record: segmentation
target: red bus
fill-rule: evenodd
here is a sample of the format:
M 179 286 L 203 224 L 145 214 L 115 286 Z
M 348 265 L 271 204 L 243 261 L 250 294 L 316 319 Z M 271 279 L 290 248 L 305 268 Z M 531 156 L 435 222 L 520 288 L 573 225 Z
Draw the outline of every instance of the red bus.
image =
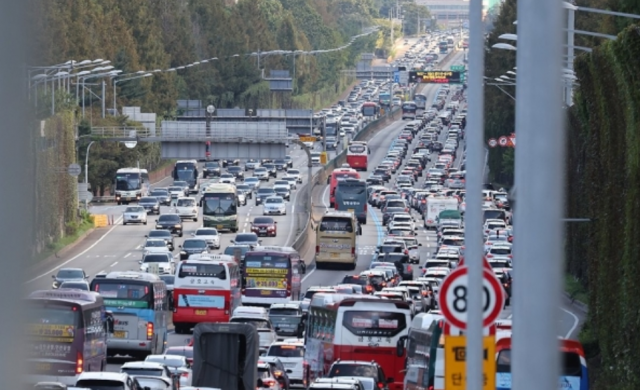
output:
M 378 104 L 374 102 L 364 102 L 362 106 L 362 115 L 365 117 L 372 117 L 377 118 L 377 117 L 380 113 L 380 108 Z
M 327 375 L 329 367 L 335 360 L 376 361 L 382 368 L 386 378 L 392 377 L 392 383 L 388 383 L 389 390 L 403 390 L 405 363 L 407 357 L 406 344 L 411 323 L 411 310 L 408 303 L 367 296 L 317 293 L 313 296 L 308 314 L 305 342 L 306 348 L 305 359 L 309 364 L 314 377 Z M 381 389 L 385 384 L 377 384 Z
M 335 192 L 338 180 L 350 178 L 355 179 L 360 179 L 360 175 L 355 169 L 347 167 L 343 167 L 348 164 L 344 164 L 342 168 L 334 169 L 327 181 L 330 186 L 330 207 L 333 208 L 335 204 Z
M 250 305 L 270 305 L 274 303 L 287 303 L 293 300 L 301 300 L 301 275 L 305 273 L 306 267 L 298 252 L 293 247 L 285 247 L 267 246 L 257 248 L 246 253 L 242 263 L 242 303 Z
M 198 259 L 181 261 L 176 272 L 174 287 L 174 300 L 173 321 L 176 333 L 186 333 L 197 324 L 203 322 L 228 322 L 234 309 L 241 305 L 241 273 L 238 265 L 232 256 L 212 254 Z
M 349 143 L 347 151 L 346 161 L 352 169 L 358 170 L 365 171 L 367 170 L 368 158 L 369 150 L 366 142 L 362 141 L 353 141 Z

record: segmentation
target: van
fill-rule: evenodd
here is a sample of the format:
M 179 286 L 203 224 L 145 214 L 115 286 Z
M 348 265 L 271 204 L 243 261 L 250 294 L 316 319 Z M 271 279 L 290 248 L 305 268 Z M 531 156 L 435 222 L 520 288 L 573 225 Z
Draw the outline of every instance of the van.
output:
M 277 341 L 277 335 L 268 315 L 268 310 L 262 307 L 246 306 L 242 306 L 235 308 L 229 321 L 230 323 L 242 323 L 251 324 L 255 326 L 258 332 L 259 338 L 259 349 L 261 355 L 265 354 L 268 348 L 273 342 Z

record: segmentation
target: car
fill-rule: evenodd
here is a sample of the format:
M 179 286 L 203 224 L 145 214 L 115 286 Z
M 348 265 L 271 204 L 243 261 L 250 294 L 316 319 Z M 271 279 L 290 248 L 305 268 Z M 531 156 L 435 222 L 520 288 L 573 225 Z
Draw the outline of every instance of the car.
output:
M 278 381 L 273 372 L 273 369 L 269 363 L 259 361 L 257 365 L 257 372 L 258 376 L 256 389 L 283 390 L 285 389 Z
M 263 167 L 259 167 L 254 170 L 254 177 L 259 179 L 261 181 L 269 181 L 271 175 L 267 169 L 268 168 Z
M 151 253 L 161 253 L 170 252 L 169 248 L 166 241 L 161 238 L 151 238 L 147 239 L 143 248 L 142 249 L 144 255 Z
M 220 175 L 220 183 L 222 183 L 235 184 L 236 180 L 236 176 L 230 173 L 224 173 Z
M 337 141 L 336 137 L 327 137 L 325 138 L 326 146 L 327 150 L 333 150 L 337 149 L 338 145 L 338 141 Z
M 238 233 L 235 238 L 231 240 L 232 243 L 236 245 L 254 246 L 258 246 L 261 244 L 262 240 L 261 241 L 256 233 Z
M 158 198 L 153 196 L 149 196 L 147 197 L 143 197 L 139 200 L 138 205 L 142 207 L 146 210 L 148 214 L 154 214 L 159 215 L 160 213 L 160 202 Z
M 192 237 L 201 239 L 205 240 L 209 248 L 216 249 L 220 249 L 220 235 L 216 228 L 198 228 L 195 232 L 191 234 Z
M 121 373 L 125 373 L 137 378 L 139 376 L 152 377 L 165 379 L 169 381 L 174 389 L 179 387 L 179 383 L 167 366 L 159 363 L 146 362 L 140 361 L 135 361 L 131 362 L 126 362 L 121 366 L 120 371 Z
M 165 205 L 170 205 L 171 203 L 171 195 L 168 190 L 168 189 L 161 188 L 157 188 L 150 191 L 149 196 L 157 198 L 160 204 Z
M 239 166 L 231 166 L 227 168 L 227 172 L 235 176 L 236 180 L 243 181 L 245 176 L 244 174 L 244 170 Z
M 285 185 L 274 185 L 273 189 L 278 197 L 279 196 L 288 201 L 290 201 L 291 197 L 289 186 L 288 184 L 283 184 Z
M 145 272 L 150 272 L 149 268 L 151 264 L 157 265 L 159 274 L 174 274 L 175 270 L 175 261 L 172 256 L 170 252 L 164 253 L 151 253 L 144 255 L 142 260 L 139 261 L 140 267 L 140 271 Z
M 270 215 L 275 214 L 282 215 L 286 215 L 286 204 L 284 200 L 281 196 L 271 196 L 266 198 L 263 205 L 263 215 Z
M 249 187 L 251 191 L 251 196 L 248 197 L 250 198 L 252 197 L 252 193 L 256 191 L 260 186 L 260 180 L 259 178 L 254 176 L 255 177 L 249 177 L 244 180 L 244 185 L 250 186 Z
M 212 161 L 208 162 L 205 162 L 203 168 L 203 178 L 214 177 L 220 176 L 221 172 L 221 166 L 219 162 L 217 161 Z
M 85 389 L 103 389 L 107 388 L 123 390 L 136 390 L 141 389 L 137 379 L 125 373 L 121 373 L 98 371 L 85 371 L 78 375 L 75 385 L 76 388 Z
M 239 193 L 240 191 L 244 193 L 245 199 L 251 199 L 253 194 L 253 192 L 252 187 L 246 184 L 238 184 L 237 183 L 236 188 Z M 246 201 L 245 204 L 246 206 Z
M 69 281 L 64 281 L 59 285 L 58 289 L 75 289 L 85 291 L 90 291 L 90 285 L 88 281 L 84 280 L 67 280 Z
M 244 244 L 240 245 L 230 245 L 225 248 L 223 254 L 231 256 L 238 261 L 242 267 L 242 260 L 244 260 L 245 255 L 248 251 L 252 250 L 252 246 Z
M 131 223 L 141 223 L 147 226 L 147 212 L 144 207 L 140 206 L 128 206 L 125 210 L 123 214 L 123 226 Z
M 260 161 L 259 161 L 255 159 L 249 159 L 245 164 L 245 171 L 251 170 L 255 170 L 256 168 L 260 167 Z
M 170 371 L 174 376 L 179 378 L 179 387 L 187 386 L 191 386 L 193 374 L 191 366 L 185 356 L 177 355 L 166 355 L 149 355 L 145 358 L 145 362 L 158 363 L 167 366 Z
M 175 385 L 176 379 L 168 379 L 165 377 L 145 375 L 132 375 L 138 383 L 141 389 L 158 390 L 174 390 L 178 387 Z
M 246 194 L 244 191 L 236 189 L 236 194 L 239 206 L 245 206 L 247 203 L 247 199 Z
M 288 155 L 287 154 L 284 158 L 284 159 L 287 164 L 287 168 L 292 168 L 293 166 L 293 160 L 292 156 Z
M 174 347 L 169 347 L 165 349 L 164 354 L 167 355 L 173 355 L 184 356 L 188 363 L 193 364 L 193 346 L 172 346 Z
M 144 237 L 148 238 L 159 238 L 164 239 L 170 251 L 173 251 L 175 248 L 174 240 L 173 236 L 170 231 L 166 230 L 152 230 Z
M 175 186 L 170 186 L 169 188 L 168 186 L 168 191 L 171 196 L 171 200 L 176 199 L 179 197 L 182 197 L 186 195 L 183 187 Z
M 264 236 L 277 237 L 277 222 L 271 217 L 255 217 L 251 224 L 251 231 L 259 236 L 266 235 Z
M 275 164 L 273 163 L 264 163 L 263 166 L 268 172 L 271 177 L 277 178 L 277 169 Z
M 192 197 L 179 197 L 176 202 L 175 208 L 176 212 L 180 217 L 182 219 L 191 219 L 197 223 L 198 219 L 199 210 L 197 204 L 196 199 Z
M 300 171 L 297 169 L 289 169 L 286 174 L 285 177 L 295 177 L 297 182 L 300 183 L 302 183 L 302 179 Z
M 288 169 L 289 165 L 287 161 L 283 158 L 284 159 L 275 159 L 274 164 L 277 171 L 285 171 Z
M 178 180 L 180 181 L 175 181 L 173 182 L 173 186 L 180 187 L 183 189 L 184 195 L 182 196 L 188 196 L 190 192 L 189 185 L 187 181 Z
M 296 176 L 289 176 L 288 174 L 282 177 L 283 181 L 286 181 L 288 184 L 290 189 L 295 190 L 297 189 L 297 184 L 298 184 Z
M 264 187 L 266 188 L 259 188 L 256 194 L 255 205 L 257 206 L 263 203 L 265 199 L 276 194 L 273 188 L 268 188 Z
M 179 246 L 180 250 L 180 260 L 187 260 L 190 255 L 199 254 L 204 254 L 208 253 L 209 246 L 206 240 L 202 238 L 189 238 L 183 241 L 183 245 Z
M 161 214 L 158 218 L 156 222 L 156 229 L 161 230 L 169 230 L 173 234 L 177 235 L 179 237 L 183 237 L 183 225 L 182 220 L 178 214 L 170 213 L 172 214 Z
M 281 180 L 276 180 L 274 183 L 274 187 L 277 186 L 285 186 L 291 191 L 295 186 L 295 181 L 290 182 L 291 181 L 286 180 L 283 178 L 279 179 Z
M 389 382 L 392 382 L 390 378 L 386 378 L 382 367 L 374 361 L 338 360 L 331 364 L 327 378 L 350 377 L 354 377 L 361 376 L 373 378 L 375 380 L 377 388 L 381 390 L 389 390 Z
M 301 307 L 301 301 L 291 301 L 286 303 L 274 303 L 270 305 L 269 312 L 269 319 L 275 328 L 276 332 L 279 337 L 303 337 L 305 326 L 305 317 Z M 289 349 L 285 347 L 284 349 Z
M 258 363 L 268 363 L 271 367 L 273 371 L 274 376 L 283 388 L 285 390 L 290 390 L 291 382 L 289 375 L 290 370 L 285 365 L 278 357 L 272 356 L 261 356 Z

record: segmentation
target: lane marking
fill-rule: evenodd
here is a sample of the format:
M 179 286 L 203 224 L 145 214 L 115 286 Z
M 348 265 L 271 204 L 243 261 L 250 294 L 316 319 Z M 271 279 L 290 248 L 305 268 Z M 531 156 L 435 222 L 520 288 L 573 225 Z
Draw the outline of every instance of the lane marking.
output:
M 573 325 L 568 332 L 568 333 L 563 337 L 568 339 L 578 326 L 579 324 L 579 318 L 572 312 L 566 309 L 562 308 L 561 309 L 561 310 L 567 313 L 571 316 L 572 316 L 574 320 L 574 324 Z
M 118 261 L 114 262 L 114 263 L 109 266 L 112 267 L 113 267 L 118 264 Z
M 122 220 L 122 215 L 114 223 L 113 227 L 106 232 L 103 236 L 85 250 L 73 257 L 54 267 L 48 271 L 25 282 L 24 284 L 28 284 L 47 276 L 51 275 L 53 272 L 74 261 L 84 255 L 91 250 L 107 237 L 111 232 L 117 228 Z
M 316 270 L 318 268 L 314 268 L 309 272 L 308 272 L 306 276 L 303 279 L 302 277 L 301 283 L 304 283 L 306 279 L 310 277 Z
M 122 258 L 129 258 L 127 257 L 131 256 L 132 253 L 128 253 Z
M 329 189 L 330 185 L 326 185 L 325 187 L 325 191 L 324 189 L 322 197 L 322 202 L 324 205 L 327 211 L 329 210 L 329 207 L 326 201 L 326 197 L 328 189 Z

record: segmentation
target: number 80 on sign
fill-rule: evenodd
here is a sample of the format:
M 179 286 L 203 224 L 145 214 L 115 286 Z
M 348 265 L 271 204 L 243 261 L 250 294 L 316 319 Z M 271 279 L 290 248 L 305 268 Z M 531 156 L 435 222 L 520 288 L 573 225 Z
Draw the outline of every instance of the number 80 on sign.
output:
M 445 278 L 439 292 L 439 303 L 443 315 L 450 325 L 463 330 L 467 330 L 468 306 L 468 269 L 466 265 L 461 265 Z M 504 305 L 504 291 L 501 284 L 491 269 L 483 268 L 482 297 L 483 327 L 488 327 L 497 320 Z

